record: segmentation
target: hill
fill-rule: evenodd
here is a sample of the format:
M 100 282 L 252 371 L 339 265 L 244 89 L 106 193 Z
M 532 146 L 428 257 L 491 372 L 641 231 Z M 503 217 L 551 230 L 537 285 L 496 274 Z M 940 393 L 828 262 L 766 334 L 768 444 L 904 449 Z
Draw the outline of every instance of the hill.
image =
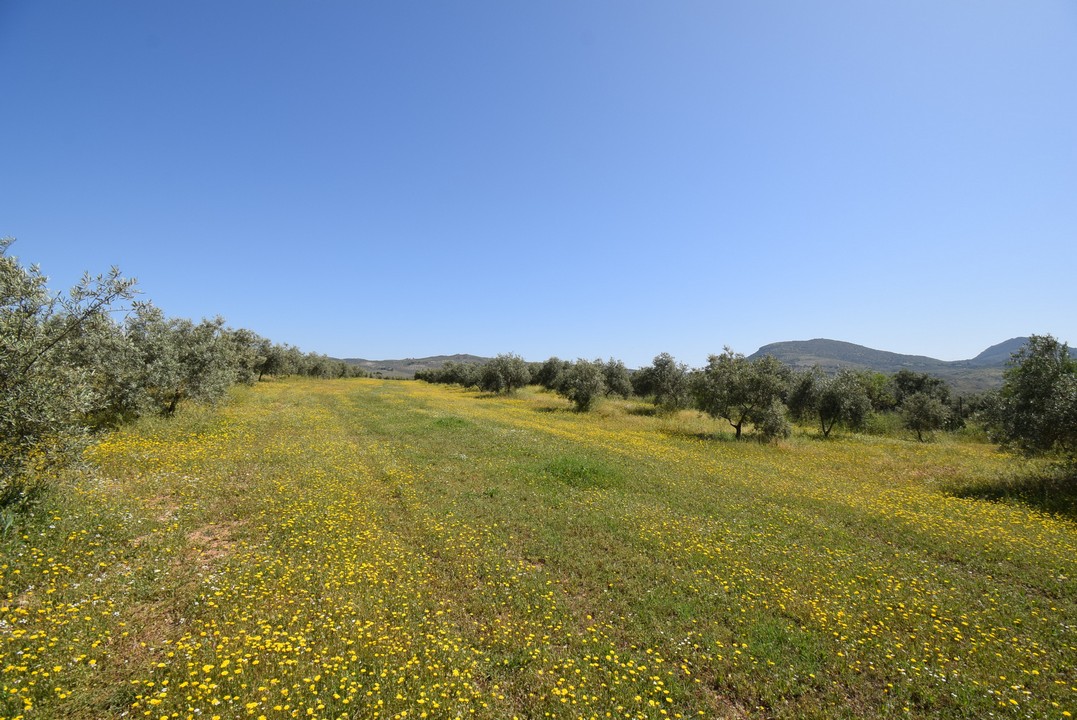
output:
M 358 358 L 345 358 L 343 362 L 360 366 L 372 375 L 389 378 L 413 378 L 416 372 L 423 370 L 442 368 L 447 362 L 462 363 L 475 363 L 482 364 L 488 362 L 490 358 L 466 354 L 432 356 L 424 358 L 409 358 L 393 360 L 370 360 Z
M 990 347 L 971 360 L 967 361 L 972 367 L 1005 367 L 1012 355 L 1020 350 L 1028 341 L 1028 337 L 1019 337 L 1011 339 Z
M 864 369 L 891 374 L 903 370 L 929 374 L 945 379 L 958 394 L 981 392 L 997 387 L 1001 384 L 1006 364 L 1012 354 L 1025 345 L 1028 337 L 1013 338 L 988 348 L 970 360 L 946 361 L 924 356 L 902 354 L 874 349 L 851 343 L 826 339 L 779 342 L 763 346 L 750 357 L 773 356 L 794 369 L 802 370 L 817 365 L 831 373 L 843 368 Z

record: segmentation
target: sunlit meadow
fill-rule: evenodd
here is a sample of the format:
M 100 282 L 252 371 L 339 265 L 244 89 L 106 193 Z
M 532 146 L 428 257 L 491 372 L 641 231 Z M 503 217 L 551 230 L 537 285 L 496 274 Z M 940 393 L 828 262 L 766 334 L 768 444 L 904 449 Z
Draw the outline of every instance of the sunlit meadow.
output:
M 775 446 L 733 441 L 721 424 L 690 413 L 657 417 L 642 405 L 612 400 L 583 415 L 555 396 L 530 389 L 508 399 L 413 382 L 290 380 L 240 390 L 218 409 L 188 408 L 171 422 L 146 422 L 107 436 L 87 454 L 88 466 L 0 539 L 0 718 L 394 718 L 943 717 L 1062 718 L 1077 713 L 1077 524 L 1021 506 L 960 497 L 959 488 L 1023 472 L 1028 465 L 985 444 L 947 437 L 932 443 L 848 435 L 821 442 L 809 430 Z

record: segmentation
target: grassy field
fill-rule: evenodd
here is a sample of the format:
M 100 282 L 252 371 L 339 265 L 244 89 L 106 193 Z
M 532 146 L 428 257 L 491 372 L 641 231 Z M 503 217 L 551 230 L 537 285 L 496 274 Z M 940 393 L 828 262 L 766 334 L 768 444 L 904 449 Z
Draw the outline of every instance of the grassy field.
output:
M 243 388 L 218 410 L 188 408 L 171 422 L 146 422 L 109 436 L 89 453 L 92 470 L 49 498 L 0 539 L 0 718 L 383 718 L 950 717 L 1063 718 L 1077 712 L 1077 525 L 1072 518 L 1044 514 L 1024 505 L 977 500 L 962 490 L 1009 482 L 1031 467 L 984 444 L 948 439 L 933 443 L 847 435 L 824 442 L 807 433 L 776 446 L 733 441 L 721 424 L 689 413 L 664 418 L 633 402 L 608 402 L 589 414 L 573 413 L 563 399 L 531 390 L 507 399 L 412 382 L 290 380 Z

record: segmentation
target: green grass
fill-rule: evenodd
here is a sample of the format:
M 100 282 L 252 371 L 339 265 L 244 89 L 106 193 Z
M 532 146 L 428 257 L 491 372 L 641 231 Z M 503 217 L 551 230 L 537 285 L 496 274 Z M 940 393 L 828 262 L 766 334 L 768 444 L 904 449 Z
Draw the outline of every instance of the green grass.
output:
M 543 464 L 542 469 L 547 475 L 568 485 L 575 488 L 601 488 L 610 487 L 619 484 L 619 473 L 615 467 L 602 460 L 578 454 L 564 454 L 557 457 Z
M 188 408 L 171 423 L 150 422 L 115 433 L 89 454 L 92 470 L 44 499 L 3 538 L 0 574 L 0 717 L 423 717 L 537 718 L 614 717 L 1062 717 L 1077 711 L 1077 526 L 1062 506 L 1052 513 L 1018 494 L 983 491 L 1051 468 L 998 453 L 991 445 L 958 437 L 924 444 L 889 436 L 843 435 L 824 442 L 804 430 L 778 445 L 733 441 L 729 427 L 693 413 L 654 414 L 632 401 L 605 401 L 592 413 L 577 413 L 555 395 L 528 389 L 506 399 L 417 383 L 295 380 L 240 390 L 219 410 Z

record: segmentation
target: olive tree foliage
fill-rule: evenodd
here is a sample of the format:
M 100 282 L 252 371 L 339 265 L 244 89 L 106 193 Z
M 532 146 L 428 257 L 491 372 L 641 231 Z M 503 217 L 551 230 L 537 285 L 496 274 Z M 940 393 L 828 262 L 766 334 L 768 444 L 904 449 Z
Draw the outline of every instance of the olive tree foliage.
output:
M 950 402 L 950 386 L 941 378 L 924 373 L 918 373 L 905 369 L 901 369 L 890 378 L 895 405 L 900 406 L 904 404 L 908 398 L 919 393 L 935 398 L 944 404 Z
M 633 393 L 630 374 L 624 363 L 611 357 L 603 366 L 603 378 L 606 396 L 615 395 L 627 398 Z
M 222 318 L 195 323 L 190 320 L 167 318 L 160 309 L 149 303 L 135 303 L 134 309 L 122 323 L 100 328 L 78 347 L 79 363 L 93 369 L 95 388 L 99 390 L 100 404 L 94 409 L 98 424 L 112 425 L 147 414 L 173 415 L 182 401 L 217 403 L 236 382 L 253 383 L 260 374 L 259 366 L 265 358 L 257 352 L 254 333 L 227 329 Z
M 808 370 L 793 372 L 789 380 L 786 398 L 786 402 L 791 416 L 795 421 L 804 423 L 814 421 L 818 394 L 820 386 L 826 381 L 826 374 L 817 364 Z
M 889 381 L 895 401 L 895 405 L 900 413 L 905 427 L 916 432 L 919 440 L 923 442 L 923 433 L 943 429 L 957 429 L 964 426 L 967 412 L 964 408 L 964 399 L 952 396 L 950 386 L 944 379 L 925 373 L 917 373 L 903 369 L 894 374 Z
M 882 372 L 867 370 L 862 370 L 857 373 L 861 383 L 867 393 L 873 412 L 885 412 L 894 410 L 897 404 L 891 377 Z
M 542 363 L 537 372 L 534 373 L 532 380 L 537 384 L 548 390 L 555 390 L 559 387 L 563 375 L 569 368 L 572 364 L 555 356 L 552 356 Z
M 466 388 L 477 388 L 481 377 L 481 367 L 473 363 L 454 363 L 450 362 L 445 365 L 444 369 L 447 382 L 458 384 Z
M 97 428 L 113 427 L 136 418 L 147 411 L 141 361 L 125 332 L 123 324 L 115 322 L 112 318 L 102 317 L 93 319 L 91 332 L 83 333 L 69 349 L 67 361 L 73 366 L 90 369 L 94 393 L 94 406 L 85 417 L 86 425 Z
M 67 461 L 81 448 L 88 432 L 86 419 L 101 402 L 92 369 L 72 361 L 78 357 L 78 344 L 92 344 L 90 335 L 111 327 L 108 315 L 119 302 L 129 300 L 134 294 L 134 280 L 123 278 L 116 268 L 95 277 L 87 275 L 66 294 L 52 294 L 47 287 L 47 279 L 37 266 L 23 267 L 16 258 L 7 254 L 13 240 L 0 239 L 0 507 L 16 502 L 26 491 L 25 479 L 29 470 L 41 475 L 53 465 Z
M 788 418 L 788 410 L 785 404 L 780 399 L 774 398 L 766 407 L 756 410 L 752 421 L 760 440 L 771 441 L 787 438 L 792 434 L 792 428 Z
M 311 378 L 365 378 L 368 374 L 362 367 L 348 363 L 321 353 L 312 352 L 306 353 L 289 345 L 274 345 L 274 348 L 279 348 L 283 361 L 274 371 L 264 371 L 258 366 L 258 380 L 267 375 L 285 376 L 296 375 Z M 276 365 L 278 359 L 274 357 L 276 350 L 266 354 L 265 363 Z M 237 382 L 244 382 L 241 364 L 237 369 Z M 225 330 L 229 335 L 233 330 Z
M 478 388 L 481 377 L 481 366 L 474 363 L 458 363 L 449 361 L 439 368 L 430 368 L 415 372 L 415 379 L 431 383 L 452 384 L 457 384 L 467 388 Z
M 938 396 L 924 392 L 916 392 L 903 398 L 901 414 L 904 427 L 915 432 L 919 441 L 924 442 L 924 432 L 932 432 L 943 427 L 950 415 L 949 409 Z
M 301 374 L 311 377 L 327 379 L 330 378 L 342 377 L 346 371 L 339 362 L 335 361 L 324 354 L 314 353 L 307 354 L 301 363 Z
M 301 373 L 333 377 L 362 374 L 357 368 L 321 355 L 302 353 L 294 347 L 276 345 L 248 330 L 227 328 L 221 318 L 197 322 L 167 317 L 149 302 L 126 304 L 135 298 L 134 280 L 123 278 L 117 268 L 97 277 L 86 276 L 67 293 L 52 293 L 38 266 L 25 267 L 8 253 L 13 241 L 0 239 L 0 511 L 26 497 L 27 488 L 47 485 L 52 468 L 75 459 L 92 432 L 147 414 L 172 415 L 183 401 L 217 402 L 234 383 L 252 383 L 266 375 Z M 112 316 L 121 310 L 127 314 L 121 321 Z
M 605 390 L 604 371 L 604 365 L 601 360 L 589 361 L 581 358 L 571 365 L 561 376 L 560 382 L 557 388 L 557 392 L 574 403 L 577 410 L 582 411 L 590 410 L 596 399 L 602 396 Z
M 463 363 L 457 365 L 454 372 L 455 382 L 467 389 L 478 388 L 481 377 L 481 366 L 473 363 Z
M 241 328 L 239 329 L 225 329 L 224 335 L 228 348 L 228 352 L 231 357 L 235 368 L 236 382 L 246 385 L 252 385 L 265 375 L 263 369 L 268 359 L 268 355 L 266 351 L 266 339 L 249 330 Z
M 834 425 L 839 423 L 851 430 L 861 430 L 871 411 L 870 397 L 855 373 L 847 370 L 840 370 L 834 377 L 830 378 L 821 391 L 817 411 L 824 437 L 828 436 Z
M 195 323 L 185 319 L 166 318 L 161 310 L 149 303 L 140 303 L 125 324 L 126 337 L 132 348 L 135 365 L 132 370 L 143 393 L 141 410 L 168 416 L 174 414 L 180 403 L 186 400 L 209 403 L 216 403 L 239 378 L 241 367 L 237 360 L 235 346 L 220 317 Z
M 262 380 L 266 376 L 287 376 L 297 373 L 299 365 L 297 357 L 301 354 L 298 349 L 288 345 L 276 344 L 264 338 L 259 340 L 257 352 L 261 361 L 256 367 L 258 381 Z
M 678 362 L 668 353 L 661 353 L 653 359 L 652 364 L 635 372 L 631 381 L 635 394 L 643 397 L 652 396 L 655 406 L 667 410 L 674 410 L 687 407 L 690 397 L 690 387 L 688 369 L 686 365 Z
M 696 377 L 694 391 L 696 407 L 715 418 L 724 418 L 735 431 L 735 438 L 740 440 L 745 422 L 750 422 L 762 432 L 774 432 L 784 435 L 788 434 L 777 420 L 777 414 L 784 414 L 782 399 L 787 387 L 789 372 L 783 364 L 771 355 L 753 361 L 727 347 L 721 355 L 710 355 L 708 364 Z
M 1059 341 L 1050 335 L 1032 335 L 1026 346 L 1013 355 L 1004 376 L 1003 386 L 992 399 L 987 414 L 995 439 L 1005 447 L 1013 447 L 1027 454 L 1057 453 L 1072 462 L 1077 462 L 1077 361 L 1072 356 L 1067 344 Z
M 531 379 L 530 372 L 527 364 L 519 355 L 509 354 L 500 354 L 482 367 L 478 387 L 487 392 L 510 394 L 527 385 Z
M 863 426 L 871 411 L 871 402 L 868 393 L 856 372 L 842 368 L 835 376 L 828 376 L 817 366 L 809 370 L 796 374 L 789 383 L 788 406 L 793 417 L 800 421 L 818 421 L 822 436 L 827 438 L 837 423 L 855 431 Z

